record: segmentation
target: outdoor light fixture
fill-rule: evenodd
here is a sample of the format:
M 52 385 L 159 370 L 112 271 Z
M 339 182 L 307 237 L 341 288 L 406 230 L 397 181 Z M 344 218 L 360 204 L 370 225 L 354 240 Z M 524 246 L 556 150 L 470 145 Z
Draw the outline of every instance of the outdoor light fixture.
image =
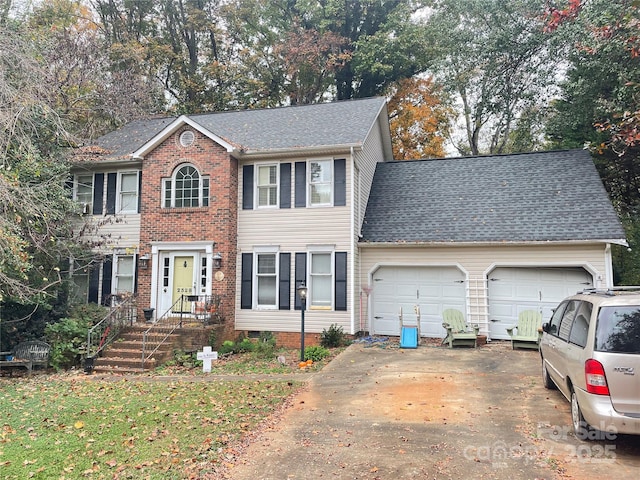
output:
M 149 256 L 145 254 L 139 257 L 139 264 L 141 269 L 148 269 L 150 258 Z
M 213 268 L 216 269 L 220 269 L 222 265 L 222 256 L 220 252 L 218 252 L 214 254 L 212 258 L 213 262 Z
M 300 361 L 303 362 L 305 361 L 305 356 L 304 352 L 305 348 L 304 343 L 304 315 L 306 305 L 306 301 L 308 290 L 304 282 L 301 282 L 299 286 L 297 287 L 297 291 L 301 301 L 301 344 Z

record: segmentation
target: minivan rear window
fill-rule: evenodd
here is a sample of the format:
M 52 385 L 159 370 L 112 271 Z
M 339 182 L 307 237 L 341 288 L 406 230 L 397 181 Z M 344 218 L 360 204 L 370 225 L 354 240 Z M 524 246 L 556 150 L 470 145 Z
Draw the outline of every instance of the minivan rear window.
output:
M 610 306 L 601 308 L 598 314 L 596 333 L 596 341 L 595 350 L 600 352 L 621 353 L 631 353 L 640 354 L 640 306 Z

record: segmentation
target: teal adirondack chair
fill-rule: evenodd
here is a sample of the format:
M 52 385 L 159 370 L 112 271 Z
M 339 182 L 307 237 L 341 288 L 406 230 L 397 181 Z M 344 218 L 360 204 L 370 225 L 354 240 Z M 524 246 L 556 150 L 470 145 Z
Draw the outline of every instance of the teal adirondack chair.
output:
M 450 348 L 457 346 L 472 346 L 475 348 L 477 345 L 477 339 L 479 331 L 479 326 L 477 325 L 469 326 L 466 322 L 463 314 L 459 310 L 453 309 L 447 309 L 442 312 L 443 322 L 443 326 L 447 333 L 446 337 L 443 339 L 442 344 L 448 343 Z
M 511 338 L 513 349 L 520 348 L 527 348 L 538 349 L 540 340 L 542 333 L 542 314 L 537 311 L 531 310 L 521 311 L 518 317 L 518 324 L 506 329 Z

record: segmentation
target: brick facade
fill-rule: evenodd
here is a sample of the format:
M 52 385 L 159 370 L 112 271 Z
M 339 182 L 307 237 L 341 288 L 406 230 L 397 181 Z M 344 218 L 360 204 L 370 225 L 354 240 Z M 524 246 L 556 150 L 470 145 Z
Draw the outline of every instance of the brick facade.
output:
M 223 295 L 222 306 L 225 323 L 232 332 L 235 315 L 235 286 L 236 272 L 238 171 L 237 160 L 229 155 L 225 149 L 195 130 L 195 142 L 187 148 L 180 145 L 179 138 L 184 129 L 180 129 L 168 138 L 144 158 L 142 166 L 140 255 L 151 255 L 152 242 L 215 242 L 215 251 L 222 254 L 222 266 L 220 270 L 224 275 L 224 280 L 212 280 L 212 293 Z M 162 208 L 163 179 L 171 177 L 175 169 L 187 163 L 198 169 L 199 173 L 210 178 L 209 206 L 193 208 Z M 143 306 L 150 305 L 152 268 L 139 271 L 138 285 L 139 305 Z

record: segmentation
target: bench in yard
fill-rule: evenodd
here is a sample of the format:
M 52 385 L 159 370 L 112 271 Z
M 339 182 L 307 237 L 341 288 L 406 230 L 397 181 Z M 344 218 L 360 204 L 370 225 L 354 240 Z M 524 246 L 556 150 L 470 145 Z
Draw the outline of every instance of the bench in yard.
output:
M 15 346 L 13 351 L 9 352 L 0 352 L 0 370 L 8 369 L 11 375 L 16 368 L 25 368 L 30 375 L 34 367 L 47 367 L 51 348 L 49 344 L 41 341 L 26 341 Z

